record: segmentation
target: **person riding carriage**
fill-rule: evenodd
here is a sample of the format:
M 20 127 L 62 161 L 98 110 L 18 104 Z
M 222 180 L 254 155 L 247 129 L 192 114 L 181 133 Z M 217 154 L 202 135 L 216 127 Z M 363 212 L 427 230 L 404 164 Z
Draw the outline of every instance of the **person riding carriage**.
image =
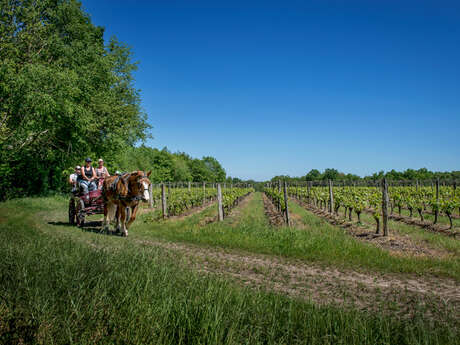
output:
M 71 194 L 76 194 L 78 193 L 80 188 L 79 183 L 79 181 L 81 177 L 81 168 L 78 164 L 75 168 L 74 172 L 69 176 L 69 184 L 71 184 L 72 188 L 71 192 L 73 193 Z
M 86 195 L 87 201 L 89 201 L 89 197 L 88 193 L 98 188 L 95 182 L 97 178 L 97 176 L 95 170 L 91 165 L 92 160 L 89 157 L 85 159 L 85 166 L 81 168 L 81 176 L 80 185 L 83 190 L 83 194 Z
M 110 176 L 106 167 L 103 165 L 104 163 L 103 159 L 99 159 L 98 162 L 98 167 L 95 169 L 98 180 L 98 189 L 101 189 L 105 178 Z
M 102 197 L 102 190 L 97 188 L 96 180 L 101 184 L 102 184 L 105 177 L 109 175 L 107 170 L 103 165 L 103 161 L 99 159 L 99 167 L 97 171 L 91 166 L 92 159 L 86 158 L 84 167 L 77 166 L 74 173 L 69 176 L 69 183 L 72 184 L 72 197 L 69 201 L 69 220 L 70 224 L 76 224 L 80 226 L 83 226 L 86 216 L 94 214 L 101 214 L 104 210 L 104 201 Z

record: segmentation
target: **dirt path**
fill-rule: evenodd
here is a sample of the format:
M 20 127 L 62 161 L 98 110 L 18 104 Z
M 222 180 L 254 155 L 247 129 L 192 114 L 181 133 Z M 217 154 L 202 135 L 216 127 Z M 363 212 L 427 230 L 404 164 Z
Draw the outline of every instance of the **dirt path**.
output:
M 427 316 L 435 316 L 441 313 L 453 313 L 457 316 L 460 311 L 460 290 L 456 281 L 449 279 L 441 279 L 433 277 L 420 277 L 413 275 L 407 275 L 360 273 L 355 271 L 321 267 L 317 265 L 300 262 L 285 260 L 277 257 L 237 252 L 214 248 L 205 248 L 187 244 L 144 240 L 138 242 L 144 245 L 153 245 L 175 252 L 187 268 L 192 267 L 201 272 L 220 275 L 225 278 L 230 278 L 243 285 L 284 294 L 294 297 L 310 300 L 318 304 L 338 304 L 344 306 L 351 306 L 368 311 L 385 309 L 394 313 L 396 309 L 400 317 L 410 317 L 418 312 L 422 312 Z

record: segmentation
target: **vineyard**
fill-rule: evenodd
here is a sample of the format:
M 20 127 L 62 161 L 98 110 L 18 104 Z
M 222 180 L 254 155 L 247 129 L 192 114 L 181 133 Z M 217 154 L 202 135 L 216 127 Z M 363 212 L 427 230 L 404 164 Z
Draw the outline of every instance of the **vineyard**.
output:
M 160 184 L 151 187 L 151 207 L 162 207 L 162 217 L 175 216 L 181 215 L 190 210 L 213 202 L 217 200 L 222 213 L 222 217 L 229 214 L 230 210 L 237 205 L 245 196 L 254 191 L 253 187 L 234 185 L 227 188 L 225 184 L 219 196 L 219 188 L 214 184 L 209 184 L 203 183 L 201 187 L 192 187 L 189 183 L 187 188 L 181 185 Z
M 356 186 L 335 182 L 289 185 L 282 181 L 258 185 L 215 183 L 164 183 L 151 185 L 150 200 L 143 204 L 127 238 L 118 237 L 114 231 L 101 232 L 101 215 L 91 215 L 83 227 L 69 227 L 66 218 L 67 198 L 60 196 L 18 199 L 0 204 L 0 256 L 0 278 L 3 283 L 0 301 L 0 343 L 35 343 L 27 339 L 42 339 L 41 343 L 67 344 L 78 338 L 80 343 L 122 343 L 145 344 L 198 343 L 223 344 L 257 343 L 272 344 L 457 344 L 460 337 L 460 297 L 458 286 L 460 281 L 459 192 L 454 184 L 433 183 L 405 186 L 390 182 Z M 389 231 L 384 232 L 385 216 Z
M 380 231 L 383 214 L 382 206 L 384 197 L 382 188 L 375 186 L 344 186 L 339 183 L 335 187 L 330 180 L 330 186 L 325 186 L 308 184 L 304 186 L 291 186 L 287 188 L 287 194 L 312 206 L 352 221 L 355 214 L 358 223 L 362 222 L 360 217 L 363 212 L 371 213 L 376 224 L 376 233 Z M 440 186 L 438 182 L 431 186 L 398 186 L 397 184 L 387 187 L 387 210 L 389 218 L 396 218 L 401 217 L 404 210 L 408 210 L 408 218 L 416 216 L 420 218 L 420 224 L 425 226 L 438 224 L 443 217 L 447 218 L 449 224 L 448 229 L 453 231 L 454 227 L 453 219 L 460 217 L 460 191 L 456 189 L 456 184 Z M 286 213 L 286 205 L 285 194 L 281 191 L 281 183 L 277 184 L 266 185 L 264 191 L 282 213 Z M 427 215 L 434 215 L 434 219 L 430 222 L 426 220 Z

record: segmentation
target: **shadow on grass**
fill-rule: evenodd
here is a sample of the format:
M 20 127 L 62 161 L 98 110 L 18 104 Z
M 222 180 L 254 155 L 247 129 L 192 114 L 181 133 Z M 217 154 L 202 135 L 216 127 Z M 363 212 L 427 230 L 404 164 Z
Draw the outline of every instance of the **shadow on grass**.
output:
M 93 221 L 85 222 L 83 226 L 77 227 L 76 225 L 72 225 L 67 222 L 56 221 L 51 221 L 53 222 L 48 222 L 48 224 L 56 226 L 62 226 L 73 227 L 77 229 L 79 229 L 83 231 L 90 232 L 102 235 L 115 236 L 121 236 L 121 233 L 119 233 L 115 231 L 109 230 L 107 231 L 102 228 L 102 221 Z
M 47 223 L 50 225 L 60 226 L 75 227 L 75 225 L 73 225 L 68 222 L 63 222 L 59 221 L 55 222 L 56 221 L 52 221 Z
M 82 227 L 79 228 L 83 231 L 90 232 L 100 235 L 113 236 L 121 236 L 121 233 L 115 231 L 109 230 L 105 230 L 101 228 L 103 227 L 91 227 L 86 224 Z

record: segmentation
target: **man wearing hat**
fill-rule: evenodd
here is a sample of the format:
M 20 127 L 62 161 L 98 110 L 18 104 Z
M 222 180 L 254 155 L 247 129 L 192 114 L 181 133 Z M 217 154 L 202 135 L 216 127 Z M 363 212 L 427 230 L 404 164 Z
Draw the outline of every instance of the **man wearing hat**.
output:
M 69 180 L 69 184 L 71 184 L 72 188 L 72 193 L 74 193 L 78 192 L 79 188 L 79 184 L 81 176 L 81 168 L 78 164 L 75 168 L 74 172 L 70 175 Z
M 91 165 L 92 160 L 89 157 L 85 159 L 85 166 L 81 168 L 81 180 L 80 185 L 83 189 L 83 193 L 87 195 L 86 198 L 88 203 L 89 201 L 89 197 L 87 194 L 91 191 L 95 190 L 97 187 L 95 181 L 97 177 L 94 169 Z

